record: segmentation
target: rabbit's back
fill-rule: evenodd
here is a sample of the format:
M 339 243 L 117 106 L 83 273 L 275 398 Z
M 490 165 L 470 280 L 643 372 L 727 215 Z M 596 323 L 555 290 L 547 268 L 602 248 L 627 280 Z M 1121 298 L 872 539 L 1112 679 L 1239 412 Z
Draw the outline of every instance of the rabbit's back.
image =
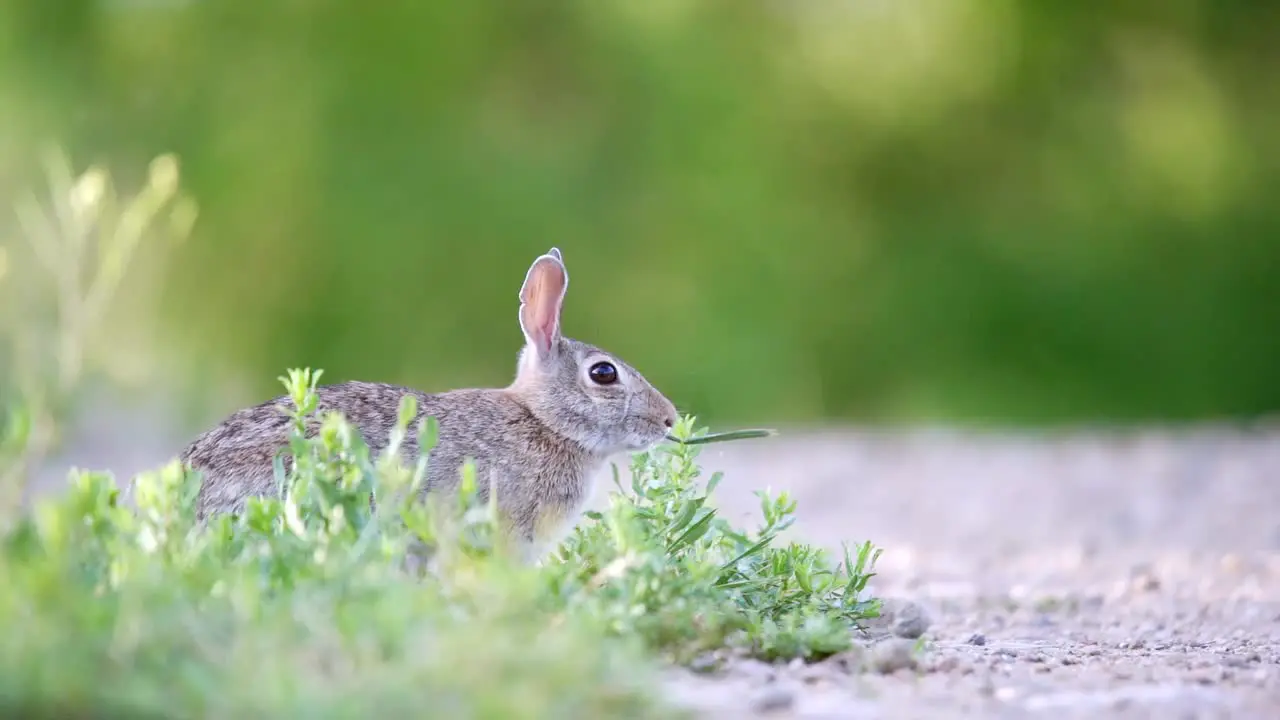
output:
M 239 410 L 191 442 L 178 458 L 205 476 L 199 493 L 198 510 L 202 517 L 211 512 L 241 511 L 248 497 L 276 493 L 273 469 L 274 456 L 286 446 L 291 423 L 292 402 L 288 396 L 281 395 L 260 404 Z M 331 410 L 341 412 L 361 433 L 374 452 L 381 451 L 387 444 L 389 432 L 396 420 L 400 398 L 407 393 L 418 396 L 420 406 L 426 394 L 411 389 L 386 384 L 359 382 L 348 382 L 317 387 L 318 413 L 308 420 L 308 435 L 318 430 L 318 414 Z
M 587 501 L 587 480 L 603 461 L 558 433 L 552 432 L 505 389 L 465 389 L 433 394 L 390 384 L 353 381 L 317 387 L 318 413 L 339 411 L 357 428 L 373 454 L 386 448 L 403 395 L 414 394 L 419 409 L 400 451 L 406 462 L 414 462 L 419 455 L 418 430 L 426 415 L 435 417 L 439 425 L 438 441 L 429 458 L 426 491 L 456 487 L 459 467 L 467 458 L 476 461 L 480 498 L 487 499 L 491 487 L 497 488 L 499 502 L 515 528 L 527 541 L 561 532 L 563 524 Z M 202 517 L 214 512 L 240 512 L 249 496 L 276 494 L 272 458 L 286 446 L 290 425 L 288 396 L 280 396 L 256 406 L 242 409 L 194 440 L 179 458 L 204 474 L 197 507 Z M 315 432 L 319 421 L 313 416 L 307 431 Z

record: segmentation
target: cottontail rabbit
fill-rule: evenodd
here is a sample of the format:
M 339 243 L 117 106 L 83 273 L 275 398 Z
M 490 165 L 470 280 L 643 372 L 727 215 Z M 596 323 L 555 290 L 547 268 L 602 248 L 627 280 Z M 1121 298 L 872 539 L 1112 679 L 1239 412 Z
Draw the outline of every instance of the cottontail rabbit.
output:
M 417 428 L 425 415 L 435 416 L 439 424 L 438 445 L 431 451 L 424 491 L 456 489 L 463 460 L 475 459 L 480 497 L 487 500 L 489 488 L 494 488 L 505 534 L 530 559 L 557 543 L 575 526 L 589 498 L 593 477 L 613 454 L 650 448 L 664 438 L 677 419 L 675 406 L 632 367 L 604 350 L 561 335 L 560 314 L 569 279 L 560 252 L 554 248 L 531 263 L 520 292 L 519 323 L 526 340 L 513 382 L 505 388 L 456 390 L 434 394 L 386 384 L 353 381 L 318 387 L 319 410 L 339 410 L 360 432 L 373 453 L 385 449 L 403 394 L 412 393 L 417 397 L 418 413 L 401 452 L 408 463 L 418 459 Z M 273 457 L 287 443 L 289 398 L 282 396 L 239 411 L 192 441 L 179 458 L 204 475 L 198 498 L 198 514 L 202 519 L 215 512 L 240 512 L 249 496 L 274 494 Z

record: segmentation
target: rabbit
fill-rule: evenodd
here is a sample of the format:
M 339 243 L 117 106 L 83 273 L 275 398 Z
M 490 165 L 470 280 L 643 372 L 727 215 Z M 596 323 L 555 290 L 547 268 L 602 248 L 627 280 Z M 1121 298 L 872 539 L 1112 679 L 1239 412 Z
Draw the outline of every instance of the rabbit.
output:
M 490 490 L 496 491 L 502 537 L 516 547 L 526 561 L 534 561 L 573 531 L 591 498 L 595 477 L 613 454 L 650 450 L 665 439 L 678 419 L 676 407 L 632 366 L 607 351 L 561 335 L 561 312 L 569 280 L 561 252 L 554 247 L 531 263 L 519 293 L 519 324 L 525 339 L 513 381 L 504 388 L 460 389 L 432 394 L 390 384 L 350 381 L 317 387 L 318 410 L 338 410 L 357 428 L 373 453 L 385 449 L 404 393 L 416 395 L 418 412 L 400 452 L 409 464 L 418 460 L 417 430 L 426 415 L 438 421 L 438 442 L 430 454 L 423 492 L 456 490 L 463 460 L 474 459 L 479 498 L 487 502 Z M 217 512 L 241 513 L 249 496 L 276 494 L 272 457 L 287 444 L 289 397 L 282 395 L 267 402 L 235 412 L 218 425 L 200 435 L 181 452 L 179 460 L 202 477 L 197 499 L 197 516 L 202 520 Z

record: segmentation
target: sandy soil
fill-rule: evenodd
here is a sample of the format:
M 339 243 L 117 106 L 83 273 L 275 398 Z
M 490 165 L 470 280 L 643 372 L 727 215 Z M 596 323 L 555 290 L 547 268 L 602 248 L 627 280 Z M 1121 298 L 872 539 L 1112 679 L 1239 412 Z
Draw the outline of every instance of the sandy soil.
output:
M 786 431 L 781 437 L 706 448 L 702 457 L 707 471 L 724 470 L 719 505 L 729 515 L 753 518 L 758 509 L 752 491 L 766 487 L 789 491 L 800 502 L 794 535 L 826 546 L 869 539 L 885 549 L 873 590 L 889 600 L 890 610 L 864 648 L 819 664 L 778 666 L 729 658 L 706 658 L 701 672 L 671 671 L 667 685 L 672 697 L 712 718 L 775 717 L 813 718 L 1280 717 L 1280 427 L 1037 436 L 1004 434 L 970 435 L 945 432 Z M 150 407 L 88 415 L 65 455 L 52 461 L 41 485 L 56 488 L 71 463 L 129 474 L 158 462 L 186 441 Z M 926 651 L 916 659 L 909 650 L 923 637 Z
M 791 492 L 799 504 L 796 536 L 827 545 L 869 539 L 885 549 L 874 590 L 889 601 L 889 611 L 863 649 L 819 664 L 775 667 L 752 661 L 709 659 L 703 674 L 672 672 L 668 684 L 674 696 L 712 717 L 872 718 L 1155 717 L 1280 717 L 1280 429 L 1189 431 L 1074 434 L 1046 437 L 918 432 L 889 434 L 825 431 L 709 448 L 702 457 L 707 468 L 726 472 L 720 507 L 746 518 L 756 509 L 750 491 L 767 485 Z M 923 632 L 925 651 L 914 659 L 910 651 Z

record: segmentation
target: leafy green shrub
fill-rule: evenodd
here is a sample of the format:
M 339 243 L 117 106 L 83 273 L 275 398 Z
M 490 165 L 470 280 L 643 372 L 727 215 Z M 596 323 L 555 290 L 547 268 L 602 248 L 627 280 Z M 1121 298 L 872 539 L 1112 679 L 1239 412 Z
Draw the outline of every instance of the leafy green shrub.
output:
M 869 542 L 860 545 L 833 570 L 825 551 L 794 542 L 782 547 L 773 545 L 777 536 L 794 522 L 795 503 L 785 492 L 776 497 L 758 491 L 764 523 L 753 532 L 734 528 L 707 505 L 722 474 L 714 474 L 703 484 L 699 484 L 698 446 L 679 445 L 633 456 L 629 494 L 614 471 L 615 491 L 606 511 L 588 513 L 595 522 L 582 522 L 561 548 L 546 573 L 555 597 L 606 620 L 618 634 L 639 633 L 654 647 L 672 651 L 682 660 L 692 652 L 729 644 L 766 659 L 785 657 L 822 657 L 850 647 L 849 627 L 878 614 L 880 601 L 861 597 L 878 553 Z M 676 438 L 693 437 L 693 418 L 686 417 L 675 427 Z
M 354 427 L 337 414 L 323 416 L 319 431 L 308 437 L 303 420 L 315 411 L 317 373 L 293 370 L 284 382 L 295 404 L 288 462 L 277 461 L 280 496 L 253 499 L 242 515 L 195 520 L 196 477 L 176 463 L 134 479 L 135 508 L 126 507 L 110 474 L 76 471 L 65 496 L 45 500 L 8 530 L 0 556 L 0 619 L 0 705 L 11 715 L 171 717 L 209 716 L 354 717 L 389 711 L 436 717 L 645 717 L 672 714 L 648 693 L 647 655 L 660 654 L 683 662 L 708 649 L 731 647 L 765 658 L 820 657 L 847 647 L 857 620 L 877 614 L 878 602 L 861 597 L 878 552 L 864 543 L 833 569 L 824 552 L 800 544 L 774 545 L 777 535 L 792 522 L 793 501 L 761 494 L 763 524 L 753 532 L 733 528 L 708 506 L 718 475 L 700 484 L 695 445 L 674 444 L 634 456 L 629 492 L 619 480 L 606 509 L 586 519 L 552 556 L 537 566 L 523 566 L 494 542 L 495 507 L 478 501 L 473 468 L 467 467 L 457 497 L 415 501 L 430 454 L 407 466 L 397 453 L 417 408 L 408 396 L 387 451 L 373 456 Z M 419 438 L 425 452 L 434 446 L 436 424 L 426 422 Z M 681 440 L 695 436 L 692 418 L 685 418 L 674 431 Z M 427 578 L 406 571 L 406 559 L 424 560 Z

